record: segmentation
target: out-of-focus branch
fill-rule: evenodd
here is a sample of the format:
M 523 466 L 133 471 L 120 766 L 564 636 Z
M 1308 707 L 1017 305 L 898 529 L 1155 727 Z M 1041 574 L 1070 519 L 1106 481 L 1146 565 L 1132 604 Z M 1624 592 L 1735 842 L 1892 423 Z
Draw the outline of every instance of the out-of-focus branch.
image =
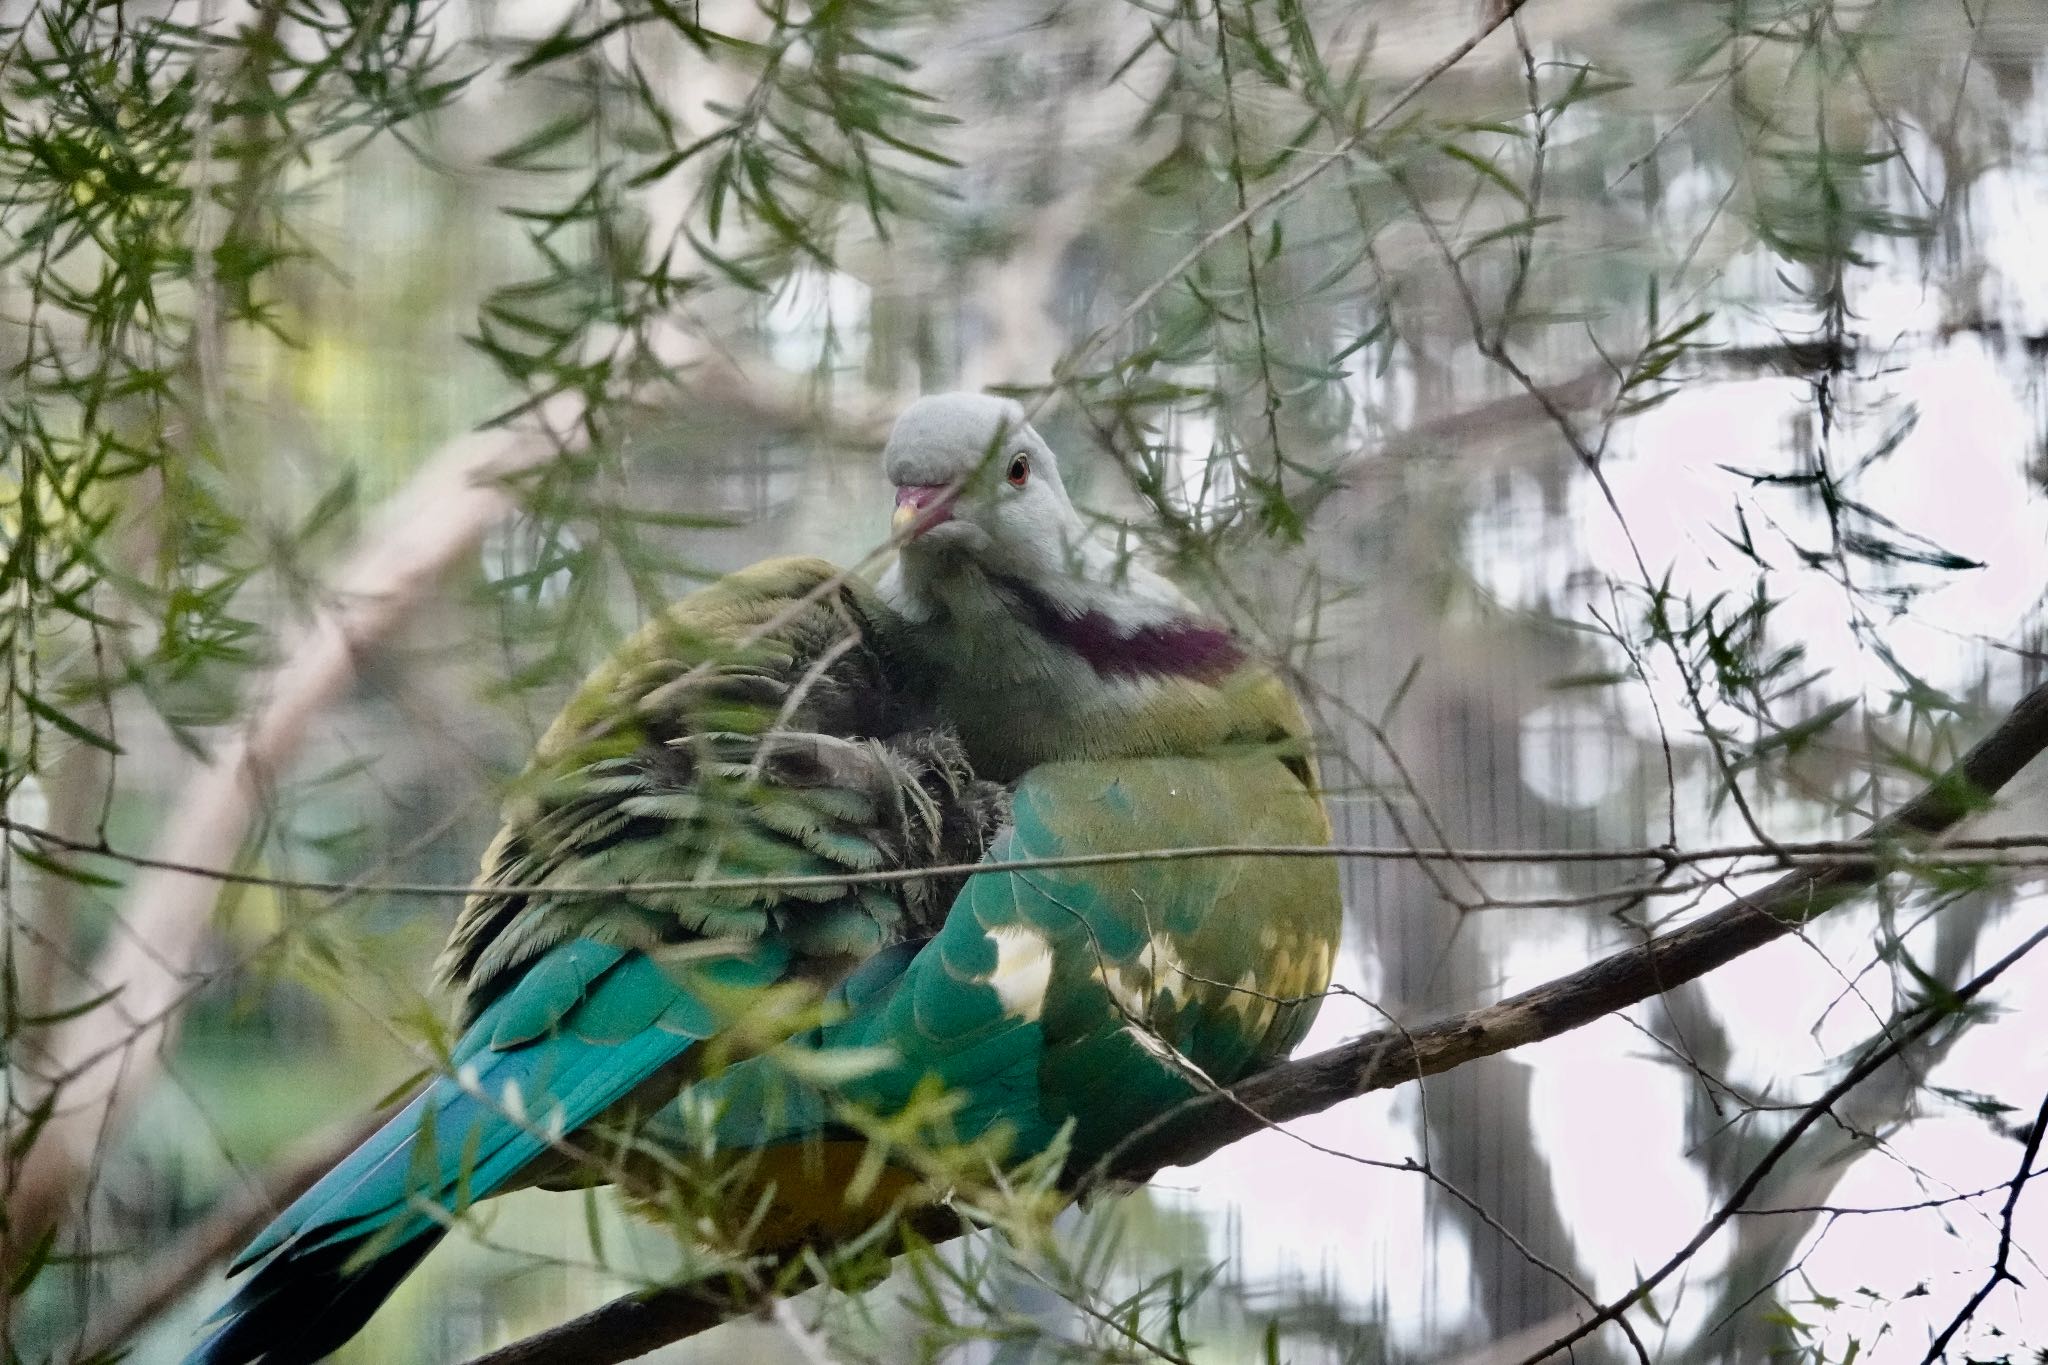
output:
M 1454 446 L 1517 428 L 1531 422 L 1546 420 L 1549 410 L 1581 411 L 1607 400 L 1614 386 L 1611 371 L 1604 366 L 1589 367 L 1570 378 L 1545 386 L 1540 395 L 1516 393 L 1484 402 L 1463 410 L 1430 416 L 1404 431 L 1390 434 L 1388 445 L 1397 448 L 1402 444 L 1425 443 Z
M 24 928 L 14 949 L 27 966 L 17 965 L 20 1009 L 29 1015 L 46 1013 L 57 997 L 64 970 L 53 958 L 74 940 L 83 882 L 40 868 L 34 873 L 33 893 L 22 897 L 15 910 Z M 58 836 L 83 843 L 88 835 L 97 838 L 111 772 L 108 754 L 93 746 L 78 744 L 61 753 L 42 778 L 51 828 Z M 110 707 L 103 698 L 92 705 L 101 734 L 112 734 Z
M 581 396 L 562 393 L 505 427 L 464 435 L 441 449 L 385 508 L 332 583 L 324 604 L 282 653 L 282 662 L 249 692 L 260 700 L 248 721 L 185 783 L 149 858 L 127 890 L 119 927 L 90 970 L 90 989 L 119 991 L 108 1003 L 68 1021 L 40 1042 L 24 1090 L 54 1097 L 53 1111 L 24 1158 L 6 1198 L 7 1236 L 0 1250 L 0 1277 L 56 1216 L 104 1140 L 116 1132 L 129 1105 L 153 1083 L 187 997 L 221 882 L 180 869 L 231 867 L 242 846 L 264 790 L 297 752 L 313 719 L 351 684 L 360 653 L 389 636 L 453 567 L 471 557 L 487 531 L 518 506 L 513 483 L 587 442 Z M 693 395 L 781 425 L 816 426 L 815 406 L 793 385 L 749 370 L 680 336 L 663 338 L 667 367 Z M 855 440 L 878 439 L 888 413 L 870 396 L 831 428 Z
M 248 721 L 217 748 L 172 801 L 154 852 L 162 862 L 216 867 L 231 864 L 242 847 L 264 791 L 298 751 L 314 718 L 351 684 L 361 652 L 388 637 L 452 567 L 470 557 L 488 529 L 517 506 L 508 480 L 535 470 L 581 440 L 578 399 L 565 395 L 537 409 L 521 425 L 466 435 L 439 451 L 383 511 L 332 584 L 328 599 L 281 654 L 282 662 L 250 690 L 258 702 Z M 53 1110 L 24 1157 L 7 1200 L 10 1258 L 28 1246 L 69 1198 L 101 1142 L 117 1131 L 129 1106 L 156 1078 L 207 933 L 220 883 L 154 866 L 140 871 L 128 887 L 118 928 L 91 968 L 92 987 L 119 992 L 107 1003 L 68 1021 L 41 1042 L 32 1085 L 53 1100 Z
M 227 868 L 239 854 L 262 794 L 298 751 L 314 718 L 350 685 L 361 653 L 389 636 L 452 568 L 471 557 L 487 531 L 518 506 L 514 483 L 588 443 L 584 397 L 563 392 L 504 426 L 465 435 L 441 448 L 381 512 L 331 584 L 321 607 L 281 652 L 281 664 L 251 687 L 254 708 L 245 724 L 216 749 L 170 804 L 171 815 L 126 893 L 118 928 L 89 971 L 88 989 L 119 991 L 109 1002 L 66 1022 L 40 1040 L 18 1081 L 26 1095 L 54 1096 L 54 1109 L 17 1169 L 0 1240 L 0 1279 L 57 1214 L 103 1141 L 117 1131 L 128 1105 L 153 1082 L 191 986 L 221 881 L 186 869 Z M 663 379 L 644 400 L 672 399 L 678 390 L 775 425 L 813 429 L 828 425 L 835 438 L 878 443 L 889 417 L 888 404 L 872 395 L 846 395 L 845 411 L 826 424 L 801 386 L 774 371 L 756 371 L 678 331 L 654 338 Z
M 1767 887 L 1688 924 L 1500 1002 L 1410 1029 L 1386 1028 L 1308 1057 L 1275 1066 L 1226 1091 L 1200 1097 L 1134 1132 L 1103 1166 L 1085 1174 L 1084 1183 L 1145 1180 L 1165 1166 L 1193 1164 L 1255 1131 L 1568 1031 L 1690 980 L 1788 933 L 1852 898 L 1884 875 L 1887 863 L 1871 857 L 1849 857 L 1793 868 Z M 721 1294 L 717 1285 L 687 1284 L 615 1300 L 581 1317 L 478 1358 L 470 1365 L 611 1365 L 707 1329 L 748 1310 L 749 1303 Z M 1937 836 L 1977 811 L 2048 746 L 2048 684 L 2029 693 L 1986 737 L 1910 802 L 1871 828 L 1865 837 L 1878 844 Z M 920 1223 L 918 1231 L 930 1241 L 948 1234 Z

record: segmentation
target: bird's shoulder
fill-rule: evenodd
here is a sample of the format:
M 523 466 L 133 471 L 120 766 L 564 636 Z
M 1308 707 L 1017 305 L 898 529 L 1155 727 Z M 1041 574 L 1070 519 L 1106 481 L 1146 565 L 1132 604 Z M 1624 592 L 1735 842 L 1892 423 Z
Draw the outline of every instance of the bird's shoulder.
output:
M 645 625 L 589 676 L 548 729 L 505 801 L 503 827 L 483 858 L 482 890 L 467 902 L 443 956 L 443 975 L 476 998 L 509 972 L 568 937 L 589 936 L 631 947 L 696 938 L 795 936 L 801 952 L 857 959 L 929 911 L 922 889 L 835 880 L 842 875 L 978 858 L 1002 806 L 1002 794 L 977 781 L 956 739 L 927 721 L 888 655 L 889 613 L 869 587 L 823 559 L 787 557 L 741 569 L 685 597 Z M 808 878 L 810 884 L 749 889 L 732 882 Z M 693 880 L 721 884 L 700 890 L 679 885 Z M 600 896 L 592 887 L 632 888 Z
M 716 714 L 734 706 L 742 711 L 782 685 L 812 673 L 822 682 L 865 668 L 876 688 L 892 683 L 880 673 L 880 656 L 899 629 L 891 613 L 868 585 L 826 560 L 804 556 L 769 559 L 733 572 L 680 599 L 638 629 L 586 678 L 536 745 L 533 766 L 582 761 L 592 743 L 642 739 L 708 718 L 744 720 L 745 716 Z

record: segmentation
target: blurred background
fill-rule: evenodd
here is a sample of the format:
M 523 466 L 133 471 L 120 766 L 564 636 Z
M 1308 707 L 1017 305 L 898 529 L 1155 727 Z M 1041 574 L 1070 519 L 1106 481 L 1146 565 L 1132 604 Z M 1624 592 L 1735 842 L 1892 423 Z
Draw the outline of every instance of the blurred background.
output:
M 1346 860 L 1347 951 L 1308 1048 L 1469 1008 L 1562 973 L 1764 883 L 1773 842 L 1848 837 L 1907 797 L 2041 680 L 2047 562 L 2048 14 L 2012 0 L 1528 0 L 1525 5 L 856 0 L 794 4 L 297 0 L 104 5 L 0 3 L 0 577 L 7 669 L 4 729 L 9 1343 L 20 1360 L 177 1360 L 222 1294 L 215 1231 L 426 1067 L 446 1029 L 429 970 L 457 903 L 344 884 L 467 883 L 523 756 L 581 673 L 659 605 L 735 565 L 790 551 L 873 565 L 891 503 L 876 457 L 890 415 L 918 392 L 997 386 L 1032 403 L 1079 499 L 1287 666 L 1318 724 L 1340 842 L 1398 848 L 1733 851 L 1694 862 Z M 816 1335 L 745 1320 L 663 1352 L 670 1361 L 1154 1359 L 1099 1319 L 1135 1294 L 1148 1323 L 1172 1304 L 1197 1361 L 1517 1362 L 1674 1254 L 1860 1049 L 2040 927 L 2042 868 L 2022 852 L 1891 880 L 1805 932 L 1581 1031 L 1338 1107 L 1062 1219 L 1054 1269 L 970 1241 L 949 1284 L 901 1275 L 864 1297 L 799 1302 Z M 1570 1352 L 1573 1361 L 1916 1360 L 1992 1272 L 2008 1194 L 2048 1082 L 2042 965 L 2031 959 L 1834 1106 L 1650 1304 Z M 574 1315 L 676 1263 L 667 1233 L 632 1226 L 606 1196 L 521 1193 L 435 1253 L 341 1360 L 454 1362 Z M 2040 1195 L 2011 1210 L 2012 1270 L 1951 1345 L 1954 1359 L 2047 1359 Z M 2024 775 L 1970 833 L 2023 836 L 2048 821 L 2042 776 Z M 225 887 L 92 848 L 252 874 Z

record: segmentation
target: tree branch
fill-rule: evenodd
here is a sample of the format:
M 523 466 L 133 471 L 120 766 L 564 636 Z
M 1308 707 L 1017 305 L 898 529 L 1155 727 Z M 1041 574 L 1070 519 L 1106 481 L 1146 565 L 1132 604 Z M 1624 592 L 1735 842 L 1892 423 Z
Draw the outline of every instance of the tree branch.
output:
M 1955 990 L 1952 997 L 1928 999 L 1909 1028 L 1889 1035 L 1816 1100 L 1804 1108 L 1724 1202 L 1678 1251 L 1621 1297 L 1522 1360 L 1518 1365 L 1535 1365 L 1565 1350 L 1609 1320 L 1619 1322 L 1627 1309 L 1643 1299 L 1688 1262 L 1729 1221 L 1806 1132 L 1860 1084 L 1897 1058 L 1905 1048 L 1953 1015 L 2048 938 L 2048 929 L 2041 929 L 1979 975 Z M 1983 1293 L 2005 1273 L 2006 1254 L 2010 1246 L 2008 1220 L 2006 1239 L 2002 1242 L 1995 1274 Z M 2013 1189 L 2014 1201 L 2038 1147 L 2030 1144 Z M 1946 1339 L 1946 1333 L 1926 1359 L 1932 1365 Z M 1973 1300 L 1956 1323 L 1960 1326 L 1981 1300 Z
M 2028 1131 L 2021 1160 L 2009 1186 L 2000 1217 L 2000 1236 L 1993 1264 L 1986 1278 L 1949 1322 L 1936 1336 L 1923 1358 L 1922 1365 L 1932 1365 L 1947 1358 L 1946 1349 L 1956 1334 L 1969 1324 L 1990 1294 L 2003 1282 L 2021 1283 L 2008 1266 L 2015 1241 L 2013 1225 L 2017 1205 L 2027 1184 L 2037 1175 L 2034 1166 L 2048 1123 L 2048 1095 L 2044 1095 L 2033 1122 Z
M 32 1107 L 47 1101 L 53 1108 L 14 1174 L 0 1222 L 0 1281 L 53 1219 L 134 1100 L 154 1081 L 187 998 L 222 883 L 249 880 L 232 869 L 265 790 L 297 753 L 313 720 L 353 682 L 358 656 L 397 629 L 447 572 L 470 557 L 488 530 L 519 505 L 514 482 L 588 443 L 586 404 L 579 394 L 563 392 L 505 426 L 466 434 L 442 446 L 388 504 L 340 571 L 315 615 L 285 648 L 279 666 L 249 689 L 262 703 L 182 787 L 150 856 L 126 859 L 140 871 L 128 887 L 115 932 L 91 967 L 87 988 L 119 994 L 36 1040 L 33 1064 L 19 1066 L 15 1078 Z M 730 404 L 764 421 L 800 425 L 815 421 L 815 408 L 795 384 L 755 371 L 677 330 L 657 337 L 663 398 L 675 383 L 700 400 Z M 864 393 L 833 430 L 857 440 L 876 440 L 885 424 L 885 404 Z
M 1884 864 L 1866 856 L 1796 867 L 1768 886 L 1671 931 L 1491 1005 L 1410 1029 L 1382 1029 L 1326 1051 L 1271 1068 L 1223 1094 L 1198 1101 L 1203 1113 L 1183 1126 L 1175 1116 L 1173 1137 L 1134 1133 L 1128 1153 L 1113 1164 L 1118 1178 L 1148 1175 L 1162 1166 L 1190 1164 L 1266 1125 L 1321 1112 L 1337 1102 L 1454 1068 L 1466 1062 L 1556 1036 L 1702 975 L 1794 930 L 1864 890 L 1880 877 Z M 1977 811 L 2048 745 L 2048 684 L 2029 692 L 1992 732 L 1911 801 L 1871 827 L 1864 837 L 1878 844 L 1937 835 Z

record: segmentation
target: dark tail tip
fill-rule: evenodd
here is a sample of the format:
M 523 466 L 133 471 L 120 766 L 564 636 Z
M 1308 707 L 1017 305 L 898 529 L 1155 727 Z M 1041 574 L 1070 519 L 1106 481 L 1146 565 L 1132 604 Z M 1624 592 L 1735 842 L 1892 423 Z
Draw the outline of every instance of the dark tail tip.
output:
M 349 1265 L 371 1238 L 357 1238 L 305 1251 L 289 1243 L 252 1273 L 216 1317 L 221 1326 L 187 1358 L 185 1365 L 307 1365 L 325 1358 L 355 1334 L 441 1236 L 440 1228 L 431 1228 L 372 1259 Z

